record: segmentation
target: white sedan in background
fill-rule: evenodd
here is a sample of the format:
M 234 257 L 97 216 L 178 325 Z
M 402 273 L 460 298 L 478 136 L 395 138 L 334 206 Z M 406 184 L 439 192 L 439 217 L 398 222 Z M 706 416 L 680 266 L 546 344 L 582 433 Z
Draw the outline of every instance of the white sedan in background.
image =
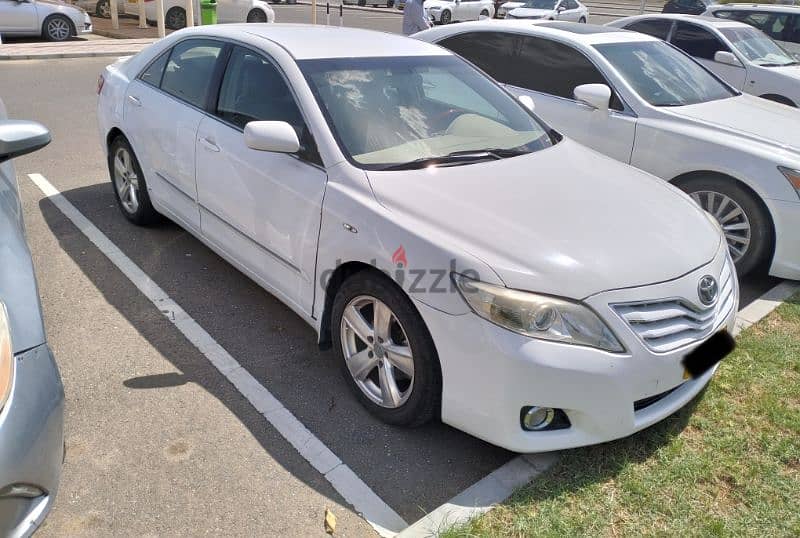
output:
M 708 383 L 722 354 L 714 350 L 721 331 L 732 329 L 738 301 L 738 281 L 719 226 L 683 193 L 645 173 L 601 155 L 559 135 L 483 73 L 445 49 L 397 35 L 349 28 L 284 25 L 208 25 L 171 34 L 134 56 L 107 67 L 102 76 L 97 116 L 113 189 L 122 215 L 134 223 L 157 223 L 160 214 L 174 220 L 285 303 L 318 332 L 320 343 L 336 350 L 320 360 L 336 360 L 356 398 L 373 414 L 391 424 L 414 425 L 436 418 L 497 445 L 520 452 L 551 450 L 606 441 L 639 431 L 682 408 Z
M 482 18 L 490 18 L 494 16 L 495 9 L 493 0 L 425 0 L 424 4 L 424 8 L 430 19 L 436 24 L 448 24 L 452 22 L 478 20 Z
M 608 26 L 641 32 L 665 40 L 684 51 L 737 89 L 741 91 L 795 107 L 800 106 L 800 61 L 759 30 L 747 24 L 723 19 L 674 14 L 629 17 L 612 22 Z
M 800 280 L 800 111 L 737 92 L 682 52 L 654 37 L 607 27 L 561 22 L 528 23 L 496 21 L 492 24 L 469 23 L 449 28 L 438 28 L 415 34 L 414 38 L 437 43 L 466 58 L 507 86 L 511 92 L 532 97 L 538 114 L 570 137 L 611 157 L 651 173 L 684 190 L 720 222 L 740 275 L 765 264 L 773 276 Z M 639 203 L 652 206 L 653 202 L 642 198 Z
M 49 41 L 63 41 L 75 36 L 92 31 L 92 23 L 88 14 L 83 10 L 62 2 L 47 0 L 0 0 L 0 33 L 4 36 L 39 36 Z
M 522 1 L 512 1 L 510 2 L 506 2 L 502 4 L 497 9 L 497 18 L 505 18 L 508 12 L 521 6 L 526 2 Z
M 589 13 L 588 8 L 577 0 L 529 0 L 520 6 L 507 12 L 505 19 L 529 19 L 558 20 L 585 23 L 588 21 Z
M 260 23 L 275 22 L 275 14 L 273 9 L 265 0 L 217 0 L 217 17 L 218 23 L 235 23 L 239 22 Z M 185 0 L 164 0 L 165 26 L 171 29 L 180 29 L 186 27 L 186 21 Z M 145 13 L 148 21 L 155 21 L 157 16 L 155 0 L 145 0 Z M 200 16 L 199 6 L 195 3 L 195 24 L 199 26 Z

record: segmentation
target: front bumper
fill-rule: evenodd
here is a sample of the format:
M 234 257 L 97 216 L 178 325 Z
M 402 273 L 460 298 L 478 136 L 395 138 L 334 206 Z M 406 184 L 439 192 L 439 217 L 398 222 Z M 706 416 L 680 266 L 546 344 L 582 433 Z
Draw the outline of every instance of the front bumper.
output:
M 775 230 L 775 252 L 769 274 L 776 277 L 796 280 L 800 280 L 800 232 L 800 201 L 765 200 L 768 206 L 774 222 Z
M 15 538 L 28 536 L 36 530 L 49 512 L 56 496 L 64 453 L 63 426 L 64 392 L 57 365 L 47 345 L 42 345 L 15 356 L 16 368 L 11 396 L 0 413 L 0 492 L 11 486 L 19 484 L 34 486 L 46 493 L 34 498 L 15 496 L 0 496 L 0 536 Z
M 613 303 L 655 300 L 671 297 L 696 297 L 698 280 L 706 274 L 719 274 L 726 255 L 722 249 L 713 262 L 676 280 L 660 284 L 601 293 L 585 300 L 609 325 L 628 351 L 617 355 L 597 349 L 528 338 L 508 331 L 472 314 L 453 316 L 416 303 L 436 343 L 443 374 L 442 418 L 444 422 L 491 443 L 516 452 L 538 452 L 563 449 L 604 442 L 630 435 L 663 419 L 680 409 L 702 390 L 713 375 L 714 369 L 695 380 L 684 381 L 681 359 L 698 345 L 699 341 L 667 353 L 655 353 L 645 346 L 627 324 L 608 306 Z M 524 431 L 520 424 L 520 410 L 526 406 L 543 406 L 564 410 L 571 424 L 569 428 L 549 431 Z M 738 303 L 738 286 L 736 282 L 734 306 L 715 321 L 715 330 L 733 329 Z M 669 392 L 659 399 L 651 398 Z
M 83 19 L 79 21 L 78 20 L 74 21 L 77 34 L 79 35 L 82 34 L 91 33 L 93 28 L 91 19 L 88 13 L 84 13 Z

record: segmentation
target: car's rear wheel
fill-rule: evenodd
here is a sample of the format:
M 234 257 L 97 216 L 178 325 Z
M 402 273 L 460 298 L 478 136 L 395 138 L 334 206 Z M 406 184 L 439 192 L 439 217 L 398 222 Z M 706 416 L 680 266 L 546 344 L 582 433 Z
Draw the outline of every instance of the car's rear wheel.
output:
M 449 10 L 444 10 L 441 15 L 440 18 L 440 23 L 444 25 L 448 24 L 452 21 L 452 16 Z
M 246 19 L 248 23 L 264 23 L 268 22 L 267 16 L 262 10 L 258 9 L 252 9 L 248 14 Z
M 771 219 L 763 205 L 750 191 L 733 180 L 715 177 L 698 177 L 678 182 L 677 186 L 692 197 L 702 208 L 714 216 L 722 228 L 726 238 L 731 256 L 740 275 L 745 275 L 768 261 L 773 249 L 773 232 Z
M 147 190 L 146 182 L 137 158 L 127 140 L 123 136 L 119 136 L 111 143 L 108 159 L 108 165 L 117 203 L 124 216 L 132 222 L 138 225 L 152 224 L 160 220 L 160 216 L 152 206 Z
M 165 26 L 170 29 L 177 30 L 186 27 L 186 13 L 184 9 L 179 7 L 172 7 L 167 12 L 165 16 Z
M 97 17 L 106 18 L 110 18 L 111 16 L 110 5 L 109 0 L 99 0 L 96 5 L 95 13 Z
M 489 17 L 489 14 L 488 10 L 485 9 L 481 11 L 480 14 L 481 17 Z
M 585 17 L 581 17 L 578 22 L 584 24 L 588 21 L 587 20 Z
M 73 31 L 72 22 L 66 17 L 62 15 L 52 15 L 45 20 L 43 24 L 43 35 L 46 40 L 51 41 L 64 41 L 70 38 L 75 32 Z
M 386 276 L 367 270 L 352 275 L 344 282 L 335 297 L 332 312 L 332 329 L 334 345 L 340 352 L 340 366 L 344 377 L 358 399 L 372 414 L 388 424 L 411 426 L 420 425 L 438 416 L 441 396 L 441 376 L 437 353 L 431 337 L 420 315 L 403 291 Z

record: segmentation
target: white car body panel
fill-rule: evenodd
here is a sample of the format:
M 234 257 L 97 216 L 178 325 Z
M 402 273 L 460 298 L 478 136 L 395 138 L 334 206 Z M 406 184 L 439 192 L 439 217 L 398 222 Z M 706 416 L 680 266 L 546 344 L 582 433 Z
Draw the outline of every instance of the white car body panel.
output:
M 444 11 L 451 13 L 451 22 L 479 20 L 481 16 L 481 12 L 486 12 L 489 18 L 494 17 L 495 9 L 493 0 L 425 0 L 423 6 L 430 19 L 436 23 L 441 22 L 441 15 Z
M 384 172 L 366 171 L 350 164 L 340 148 L 295 60 L 378 55 L 403 57 L 449 55 L 444 49 L 395 35 L 334 27 L 226 25 L 177 31 L 139 54 L 108 67 L 98 106 L 98 122 L 105 152 L 109 135 L 118 130 L 127 135 L 145 170 L 151 199 L 160 212 L 179 199 L 192 201 L 178 211 L 200 216 L 200 226 L 180 221 L 190 232 L 289 306 L 318 332 L 324 331 L 327 275 L 341 263 L 359 262 L 383 269 L 410 297 L 435 340 L 443 373 L 442 420 L 499 446 L 525 452 L 577 446 L 625 436 L 675 412 L 705 385 L 714 373 L 683 384 L 681 358 L 701 342 L 696 340 L 666 355 L 650 352 L 618 316 L 610 314 L 608 303 L 685 296 L 690 303 L 697 303 L 698 278 L 709 273 L 728 283 L 729 297 L 715 314 L 715 329 L 732 328 L 739 292 L 720 231 L 688 197 L 655 178 L 593 152 L 568 139 L 528 155 L 458 167 Z M 155 120 L 167 125 L 186 114 L 187 143 L 196 142 L 196 157 L 177 153 L 169 176 L 183 182 L 195 169 L 196 197 L 176 196 L 154 177 L 152 130 L 129 116 L 128 95 L 141 89 L 134 80 L 151 59 L 182 39 L 203 35 L 235 41 L 268 54 L 283 72 L 318 146 L 323 167 L 302 163 L 291 155 L 260 153 L 243 146 L 240 133 L 208 113 L 202 113 L 193 136 L 193 108 L 176 100 Z M 619 335 L 627 350 L 622 354 L 528 338 L 499 327 L 475 315 L 459 293 L 426 291 L 449 283 L 442 274 L 475 270 L 483 282 L 585 300 Z M 519 407 L 529 402 L 532 393 L 564 409 L 577 409 L 572 429 L 555 432 L 524 432 L 519 425 Z M 399 276 L 392 255 L 403 246 L 411 268 L 443 268 L 439 277 L 429 270 L 418 280 Z M 673 394 L 634 414 L 633 401 L 675 388 Z M 382 42 L 376 49 L 352 46 L 366 40 Z M 649 207 L 639 203 L 643 198 L 659 202 Z M 626 196 L 608 196 L 609 191 L 624 192 Z
M 775 251 L 769 271 L 772 276 L 800 280 L 800 235 L 794 225 L 800 218 L 800 196 L 778 169 L 778 165 L 800 170 L 800 111 L 777 103 L 747 95 L 697 105 L 678 107 L 653 107 L 639 96 L 616 71 L 591 45 L 602 43 L 651 41 L 655 38 L 634 32 L 579 34 L 558 30 L 533 21 L 494 21 L 463 24 L 458 27 L 440 27 L 415 34 L 415 38 L 434 43 L 447 37 L 470 31 L 505 31 L 544 37 L 570 45 L 592 60 L 627 106 L 625 112 L 596 110 L 578 101 L 509 86 L 511 93 L 528 95 L 534 100 L 536 113 L 556 128 L 581 143 L 668 181 L 696 171 L 714 172 L 736 178 L 754 191 L 767 206 L 776 231 Z
M 217 0 L 217 17 L 218 23 L 237 23 L 246 22 L 247 16 L 254 8 L 264 12 L 267 17 L 267 22 L 275 22 L 275 14 L 272 8 L 266 1 L 260 0 Z M 147 20 L 154 21 L 157 17 L 155 0 L 145 0 L 145 12 Z M 164 11 L 165 15 L 170 8 L 177 7 L 185 9 L 185 0 L 163 0 Z M 194 15 L 196 25 L 200 25 L 200 10 L 197 3 L 195 4 Z
M 27 36 L 36 36 L 41 35 L 44 22 L 48 16 L 59 14 L 68 17 L 72 23 L 77 34 L 87 33 L 92 31 L 91 19 L 85 12 L 67 3 L 54 0 L 0 0 L 0 32 L 4 35 Z
M 553 9 L 541 9 L 527 8 L 523 5 L 507 12 L 506 18 L 511 19 L 533 19 L 554 20 L 574 22 L 587 21 L 589 16 L 589 11 L 587 7 L 579 2 L 575 2 L 579 5 L 577 9 L 567 9 L 559 10 L 563 2 L 558 2 Z
M 500 6 L 497 10 L 497 18 L 505 18 L 509 11 L 520 7 L 526 2 L 516 1 L 511 2 L 506 2 L 500 5 Z

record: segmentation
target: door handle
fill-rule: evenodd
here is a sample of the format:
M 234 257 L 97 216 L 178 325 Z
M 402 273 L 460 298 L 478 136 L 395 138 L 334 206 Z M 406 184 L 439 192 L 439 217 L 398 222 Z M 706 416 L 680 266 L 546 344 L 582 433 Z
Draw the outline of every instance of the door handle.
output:
M 136 97 L 132 95 L 128 95 L 128 99 L 133 106 L 141 107 L 142 105 L 141 101 Z
M 217 146 L 213 140 L 206 137 L 202 137 L 198 140 L 204 145 L 207 150 L 215 152 L 219 152 L 220 150 L 219 146 Z

